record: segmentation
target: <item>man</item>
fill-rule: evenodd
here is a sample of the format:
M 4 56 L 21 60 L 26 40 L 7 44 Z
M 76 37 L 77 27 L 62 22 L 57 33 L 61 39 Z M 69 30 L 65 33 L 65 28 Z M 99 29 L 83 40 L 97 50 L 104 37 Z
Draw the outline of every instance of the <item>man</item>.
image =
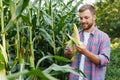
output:
M 74 48 L 76 48 L 78 52 L 76 59 L 72 62 L 72 67 L 74 68 L 78 68 L 82 70 L 85 74 L 88 80 L 103 80 L 105 79 L 106 67 L 110 60 L 110 39 L 108 35 L 102 31 L 98 29 L 95 23 L 96 17 L 96 13 L 95 8 L 91 5 L 85 4 L 87 5 L 83 5 L 79 10 L 80 22 L 82 26 L 83 29 L 80 32 L 79 30 L 80 40 L 81 41 L 85 44 L 77 45 L 76 44 Z M 65 56 L 69 58 L 71 58 L 74 53 L 73 51 L 73 47 L 71 46 L 70 46 L 66 49 L 65 50 Z M 79 76 L 75 75 L 71 73 L 70 74 L 70 80 L 84 80 L 82 76 L 81 75 Z

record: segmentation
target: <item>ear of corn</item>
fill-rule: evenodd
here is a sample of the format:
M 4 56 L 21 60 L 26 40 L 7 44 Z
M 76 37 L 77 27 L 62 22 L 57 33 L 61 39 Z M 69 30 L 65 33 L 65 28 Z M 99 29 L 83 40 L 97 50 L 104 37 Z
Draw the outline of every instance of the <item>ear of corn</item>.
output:
M 79 45 L 80 43 L 80 38 L 78 29 L 76 25 L 77 24 L 73 24 L 74 35 L 74 39 L 73 40 L 76 45 Z M 72 62 L 76 57 L 77 55 L 77 50 L 75 48 L 74 50 L 74 54 L 72 58 L 71 57 Z
M 74 40 L 75 44 L 79 44 L 80 43 L 80 39 L 78 30 L 76 24 L 73 24 L 74 34 L 74 38 L 75 42 Z
M 73 38 L 74 43 L 78 45 L 82 44 L 82 42 L 80 40 L 79 32 L 77 27 L 76 24 L 73 24 L 74 34 L 74 40 Z
M 73 24 L 74 36 L 75 37 L 72 37 L 68 35 L 71 41 L 72 40 L 73 41 L 75 45 L 79 45 L 83 43 L 80 41 L 80 39 L 79 32 L 77 27 L 76 24 Z M 74 54 L 72 58 L 71 59 L 72 61 L 76 58 L 77 54 L 77 50 L 75 48 L 74 50 Z

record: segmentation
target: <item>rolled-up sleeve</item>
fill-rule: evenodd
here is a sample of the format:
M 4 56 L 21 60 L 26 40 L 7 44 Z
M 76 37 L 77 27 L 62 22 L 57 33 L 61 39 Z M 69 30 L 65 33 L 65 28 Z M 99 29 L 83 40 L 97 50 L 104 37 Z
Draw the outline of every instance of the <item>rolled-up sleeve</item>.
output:
M 99 53 L 100 61 L 100 66 L 104 66 L 108 64 L 110 61 L 110 39 L 107 35 L 103 37 L 101 41 L 100 50 L 100 55 Z

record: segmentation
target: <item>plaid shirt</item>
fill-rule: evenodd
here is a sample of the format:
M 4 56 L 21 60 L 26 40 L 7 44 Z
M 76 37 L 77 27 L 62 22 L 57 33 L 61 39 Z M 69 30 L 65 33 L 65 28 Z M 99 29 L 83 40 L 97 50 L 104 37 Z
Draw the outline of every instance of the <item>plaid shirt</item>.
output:
M 95 27 L 94 31 L 90 33 L 90 37 L 88 41 L 87 48 L 89 51 L 95 54 L 99 55 L 100 59 L 100 65 L 95 65 L 97 64 L 91 63 L 93 62 L 86 57 L 85 59 L 84 72 L 88 80 L 103 80 L 105 79 L 106 65 L 109 63 L 110 59 L 110 40 L 109 36 L 105 33 L 101 31 L 96 27 Z M 73 61 L 72 66 L 74 68 L 79 68 L 79 64 L 81 59 L 81 54 L 78 54 L 75 60 Z M 68 80 L 78 80 L 79 78 L 80 77 L 75 75 L 71 73 L 70 74 L 70 79 Z M 81 41 L 83 42 L 84 40 L 83 30 L 82 30 L 79 32 Z

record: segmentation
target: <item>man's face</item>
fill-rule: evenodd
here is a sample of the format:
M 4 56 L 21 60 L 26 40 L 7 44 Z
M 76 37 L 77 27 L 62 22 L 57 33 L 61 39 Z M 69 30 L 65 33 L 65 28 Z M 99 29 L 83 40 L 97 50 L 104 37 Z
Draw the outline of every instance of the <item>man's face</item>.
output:
M 96 17 L 96 16 L 92 14 L 89 10 L 85 10 L 85 11 L 80 13 L 79 16 L 80 14 L 80 23 L 81 23 L 84 30 L 89 30 L 93 25 L 95 21 Z

